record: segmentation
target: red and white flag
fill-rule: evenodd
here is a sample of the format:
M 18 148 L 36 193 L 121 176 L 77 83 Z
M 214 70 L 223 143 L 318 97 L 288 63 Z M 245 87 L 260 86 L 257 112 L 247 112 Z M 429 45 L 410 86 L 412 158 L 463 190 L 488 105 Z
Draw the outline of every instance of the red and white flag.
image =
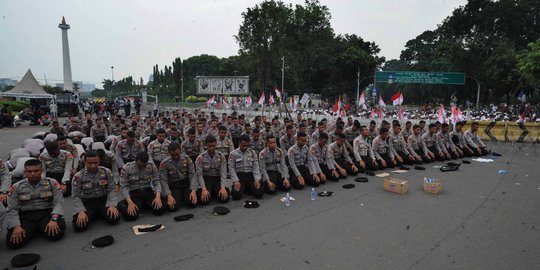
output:
M 375 118 L 375 113 L 373 108 L 372 108 L 370 113 L 369 118 Z
M 363 90 L 360 96 L 358 101 L 358 105 L 362 105 L 365 104 L 365 99 L 364 92 Z
M 216 97 L 214 96 L 211 97 L 211 98 L 207 100 L 207 106 L 210 107 L 214 102 Z
M 382 108 L 378 108 L 377 113 L 378 118 L 384 118 L 385 116 L 384 112 Z
M 271 106 L 274 102 L 274 98 L 272 94 L 270 94 L 269 103 Z
M 383 100 L 382 95 L 380 95 L 379 98 L 379 106 L 384 108 L 385 106 L 386 108 L 386 105 L 384 101 Z
M 229 108 L 230 106 L 228 99 L 226 96 L 222 96 L 222 101 L 223 105 L 225 108 Z
M 338 113 L 340 111 L 341 107 L 341 98 L 339 95 L 338 99 L 332 109 L 332 110 L 334 113 Z
M 245 101 L 245 105 L 246 107 L 250 107 L 252 104 L 252 100 L 251 96 L 248 96 Z
M 391 99 L 392 101 L 394 106 L 401 105 L 403 102 L 403 94 L 399 91 L 397 92 L 393 95 L 392 95 Z
M 281 92 L 276 85 L 274 89 L 276 96 L 277 97 L 281 99 Z
M 445 106 L 441 104 L 441 105 L 438 111 L 437 117 L 438 121 L 442 124 L 443 123 L 445 123 L 446 113 L 444 107 Z
M 258 103 L 260 106 L 264 106 L 265 100 L 265 95 L 264 90 L 261 94 L 260 98 L 259 99 Z

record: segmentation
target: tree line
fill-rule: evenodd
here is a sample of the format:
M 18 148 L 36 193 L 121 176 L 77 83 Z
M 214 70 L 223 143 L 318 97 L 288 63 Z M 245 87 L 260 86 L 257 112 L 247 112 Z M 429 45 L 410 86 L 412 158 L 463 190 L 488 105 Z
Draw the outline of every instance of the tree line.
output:
M 152 73 L 153 81 L 148 84 L 151 93 L 160 96 L 161 101 L 181 96 L 182 77 L 184 86 L 184 97 L 196 94 L 196 76 L 250 76 L 250 89 L 253 95 L 259 95 L 262 90 L 268 92 L 277 86 L 281 89 L 282 57 L 285 63 L 285 88 L 289 95 L 311 92 L 334 98 L 338 95 L 354 97 L 357 85 L 357 72 L 364 78 L 378 70 L 464 72 L 468 77 L 464 86 L 424 85 L 381 85 L 382 94 L 386 100 L 397 90 L 403 91 L 407 103 L 448 102 L 453 94 L 460 103 L 476 100 L 476 81 L 481 85 L 481 102 L 513 102 L 522 93 L 530 99 L 539 101 L 540 75 L 540 3 L 536 0 L 469 0 L 467 4 L 457 8 L 433 30 L 427 30 L 406 43 L 399 59 L 385 60 L 376 42 L 366 41 L 356 34 L 335 34 L 330 22 L 331 16 L 329 8 L 316 0 L 307 0 L 302 4 L 294 5 L 272 0 L 267 0 L 248 8 L 242 14 L 242 22 L 235 37 L 240 49 L 237 55 L 223 58 L 204 54 L 183 59 L 177 58 L 169 65 L 161 67 L 154 65 Z M 368 86 L 372 78 L 368 78 L 361 83 L 361 90 Z M 104 88 L 111 87 L 110 83 L 118 83 L 104 80 Z M 133 83 L 130 87 L 124 83 L 123 87 L 136 88 Z

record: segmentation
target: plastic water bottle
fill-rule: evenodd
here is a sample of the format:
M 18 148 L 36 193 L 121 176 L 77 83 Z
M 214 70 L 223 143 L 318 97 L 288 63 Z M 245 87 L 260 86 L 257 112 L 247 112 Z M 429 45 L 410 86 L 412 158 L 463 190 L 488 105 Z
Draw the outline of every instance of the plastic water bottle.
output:
M 311 192 L 310 197 L 312 201 L 316 199 L 316 195 L 315 188 L 312 188 Z
M 285 202 L 285 206 L 288 206 L 286 207 L 290 206 L 290 194 L 288 193 L 286 193 Z

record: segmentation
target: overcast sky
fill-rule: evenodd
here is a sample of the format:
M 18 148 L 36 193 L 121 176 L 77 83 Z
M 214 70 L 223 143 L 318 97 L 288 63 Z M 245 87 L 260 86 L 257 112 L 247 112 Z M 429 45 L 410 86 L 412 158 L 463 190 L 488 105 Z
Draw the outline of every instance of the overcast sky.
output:
M 62 60 L 61 31 L 58 26 L 63 15 L 72 28 L 68 30 L 73 80 L 94 83 L 100 87 L 102 79 L 111 79 L 111 66 L 114 66 L 115 80 L 130 75 L 136 78 L 142 77 L 147 81 L 153 65 L 170 65 L 176 56 L 184 59 L 194 55 L 207 54 L 223 57 L 237 54 L 239 48 L 234 38 L 242 21 L 241 12 L 261 1 L 243 0 L 104 0 L 80 1 L 56 0 L 52 1 L 0 0 L 0 78 L 13 77 L 20 79 L 29 67 L 40 81 L 46 76 L 50 85 L 62 81 Z M 406 42 L 428 29 L 433 29 L 457 7 L 466 4 L 466 0 L 409 0 L 393 1 L 371 0 L 320 0 L 329 7 L 332 17 L 332 26 L 336 34 L 357 34 L 365 40 L 376 42 L 381 49 L 380 55 L 389 59 L 398 58 Z M 304 1 L 283 1 L 296 4 Z

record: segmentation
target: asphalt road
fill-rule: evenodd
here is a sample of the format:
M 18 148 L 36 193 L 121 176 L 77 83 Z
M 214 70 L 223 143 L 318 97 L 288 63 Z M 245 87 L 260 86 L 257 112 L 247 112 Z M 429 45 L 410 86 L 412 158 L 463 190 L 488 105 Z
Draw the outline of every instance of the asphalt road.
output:
M 288 208 L 278 200 L 283 195 L 266 196 L 260 201 L 261 207 L 256 209 L 244 209 L 241 201 L 229 202 L 226 206 L 232 210 L 227 216 L 213 216 L 212 211 L 213 205 L 191 209 L 182 208 L 179 212 L 156 217 L 147 212 L 136 222 L 122 222 L 113 228 L 100 221 L 94 222 L 86 233 L 75 233 L 68 223 L 66 238 L 53 244 L 38 237 L 22 250 L 10 251 L 0 243 L 0 268 L 9 267 L 9 261 L 15 254 L 32 252 L 42 255 L 37 269 L 307 269 L 540 269 L 540 217 L 538 210 L 540 203 L 540 180 L 539 157 L 532 153 L 525 155 L 508 148 L 498 150 L 504 155 L 491 163 L 463 164 L 459 171 L 443 173 L 430 165 L 425 172 L 413 170 L 394 177 L 410 181 L 409 193 L 402 195 L 382 191 L 382 178 L 369 177 L 369 183 L 356 183 L 355 189 L 342 189 L 342 183 L 355 183 L 351 177 L 337 183 L 330 183 L 316 189 L 334 191 L 334 196 L 310 201 L 310 190 L 292 191 L 291 195 L 297 199 Z M 19 145 L 23 140 L 42 128 L 38 127 L 0 129 L 0 156 L 5 159 L 9 150 Z M 445 189 L 441 195 L 425 194 L 422 189 L 423 176 L 441 178 Z M 165 225 L 164 230 L 139 236 L 134 235 L 131 226 L 144 223 Z M 91 249 L 90 240 L 107 234 L 113 235 L 117 241 L 113 245 L 102 249 Z M 184 213 L 194 213 L 194 219 L 184 222 L 173 222 L 173 216 Z M 72 201 L 68 198 L 65 202 L 65 213 L 72 213 Z M 510 171 L 505 175 L 497 174 L 499 168 Z M 0 242 L 5 242 L 5 229 L 0 236 Z

